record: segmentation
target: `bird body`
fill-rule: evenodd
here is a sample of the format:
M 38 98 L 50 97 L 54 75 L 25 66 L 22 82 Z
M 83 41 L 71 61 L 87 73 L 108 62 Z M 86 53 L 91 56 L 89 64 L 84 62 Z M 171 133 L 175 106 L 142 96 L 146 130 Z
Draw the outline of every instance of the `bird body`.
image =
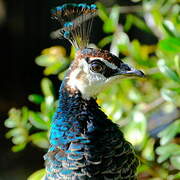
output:
M 77 48 L 82 47 L 77 50 L 75 58 L 68 70 L 60 88 L 59 104 L 51 125 L 50 138 L 50 148 L 45 156 L 46 166 L 46 180 L 118 180 L 136 180 L 136 169 L 139 163 L 131 144 L 125 140 L 122 133 L 117 125 L 107 118 L 107 117 L 100 109 L 100 108 L 96 102 L 96 96 L 105 88 L 121 78 L 132 76 L 143 76 L 142 72 L 133 68 L 122 62 L 119 58 L 105 50 L 94 49 L 85 47 L 83 46 L 87 43 L 85 38 L 83 43 L 77 44 L 77 40 L 75 44 Z M 80 9 L 86 7 L 86 4 L 80 6 Z M 75 42 L 77 37 L 73 37 Z M 89 7 L 93 7 L 94 12 L 94 6 L 87 6 Z M 70 36 L 72 36 L 71 31 L 70 29 Z

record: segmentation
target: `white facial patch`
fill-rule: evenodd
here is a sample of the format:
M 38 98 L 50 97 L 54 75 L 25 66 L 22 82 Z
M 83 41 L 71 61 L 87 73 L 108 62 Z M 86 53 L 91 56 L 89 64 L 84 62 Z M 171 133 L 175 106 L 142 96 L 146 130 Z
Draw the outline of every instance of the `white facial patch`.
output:
M 85 59 L 81 59 L 77 68 L 72 70 L 69 77 L 67 82 L 70 87 L 76 89 L 78 89 L 81 93 L 83 98 L 85 99 L 89 99 L 98 95 L 99 93 L 116 79 L 115 77 L 110 78 L 106 78 L 103 74 L 92 72 L 90 69 L 90 64 L 87 63 Z M 98 59 L 105 63 L 106 65 L 107 66 L 113 69 L 114 69 L 118 68 L 114 65 L 106 61 L 102 58 L 98 58 L 100 57 L 96 58 L 90 58 L 91 61 L 97 59 Z

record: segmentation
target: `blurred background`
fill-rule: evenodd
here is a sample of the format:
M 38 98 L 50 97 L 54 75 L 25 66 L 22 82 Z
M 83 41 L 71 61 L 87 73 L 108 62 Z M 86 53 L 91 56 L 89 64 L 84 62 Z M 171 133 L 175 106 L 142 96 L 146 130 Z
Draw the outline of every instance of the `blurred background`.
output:
M 119 83 L 101 94 L 98 99 L 98 102 L 113 121 L 119 124 L 124 132 L 126 137 L 135 147 L 142 164 L 138 171 L 139 179 L 152 179 L 156 180 L 167 179 L 180 179 L 179 168 L 180 170 L 180 141 L 179 137 L 180 129 L 180 59 L 179 55 L 180 49 L 180 16 L 179 18 L 180 7 L 177 0 L 104 0 L 96 1 L 90 0 L 86 3 L 97 3 L 99 9 L 98 16 L 94 20 L 94 24 L 92 30 L 91 41 L 96 47 L 110 50 L 125 61 L 142 70 L 148 75 L 145 80 L 123 80 Z M 0 121 L 1 125 L 0 138 L 0 170 L 0 180 L 25 180 L 30 176 L 29 180 L 38 180 L 44 172 L 43 168 L 44 166 L 43 156 L 47 150 L 48 146 L 48 133 L 51 119 L 56 107 L 58 95 L 58 89 L 65 71 L 74 57 L 74 50 L 66 40 L 56 40 L 50 38 L 50 33 L 59 28 L 59 24 L 51 19 L 50 10 L 54 7 L 69 2 L 74 2 L 75 0 L 58 1 L 54 0 L 49 1 L 43 0 L 34 1 L 16 0 L 0 0 L 0 58 L 1 62 L 0 75 L 1 82 L 0 95 Z M 30 175 L 37 170 L 37 173 Z

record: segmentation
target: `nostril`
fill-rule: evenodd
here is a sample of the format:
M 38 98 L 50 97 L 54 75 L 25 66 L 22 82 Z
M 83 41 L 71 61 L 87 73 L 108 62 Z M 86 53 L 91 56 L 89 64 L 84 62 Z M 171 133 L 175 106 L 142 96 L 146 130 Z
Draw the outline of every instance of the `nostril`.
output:
M 126 64 L 122 64 L 121 67 L 122 70 L 126 71 L 130 71 L 132 69 Z

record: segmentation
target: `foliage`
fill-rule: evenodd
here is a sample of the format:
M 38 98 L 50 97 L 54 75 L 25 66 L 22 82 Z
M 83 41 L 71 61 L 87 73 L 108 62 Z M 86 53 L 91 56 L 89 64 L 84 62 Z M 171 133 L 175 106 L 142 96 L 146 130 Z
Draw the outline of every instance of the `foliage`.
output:
M 98 102 L 106 114 L 115 122 L 119 124 L 124 132 L 126 139 L 130 141 L 135 147 L 141 161 L 141 165 L 138 170 L 139 179 L 180 179 L 180 173 L 177 172 L 180 168 L 180 148 L 178 135 L 180 132 L 180 97 L 180 33 L 180 20 L 178 14 L 180 8 L 176 0 L 167 1 L 163 0 L 143 0 L 138 8 L 132 7 L 124 7 L 116 5 L 109 12 L 103 5 L 98 3 L 99 9 L 99 16 L 103 22 L 103 31 L 108 34 L 98 43 L 98 47 L 102 48 L 109 45 L 112 53 L 124 55 L 123 61 L 143 70 L 147 76 L 145 79 L 132 80 L 128 79 L 121 80 L 120 82 L 99 95 Z M 43 95 L 34 94 L 29 96 L 29 100 L 39 106 L 39 112 L 33 111 L 25 107 L 19 110 L 13 108 L 9 112 L 9 117 L 5 122 L 5 126 L 11 129 L 6 135 L 7 138 L 12 138 L 13 146 L 12 150 L 16 152 L 24 149 L 27 143 L 31 142 L 41 148 L 47 149 L 48 145 L 48 135 L 50 126 L 50 122 L 57 105 L 57 96 L 55 98 L 52 81 L 46 77 L 41 80 L 41 86 Z M 44 76 L 55 75 L 62 81 L 64 73 L 74 56 L 74 49 L 71 50 L 70 56 L 66 56 L 66 50 L 62 47 L 56 46 L 43 50 L 41 56 L 36 58 L 36 63 L 40 66 L 45 67 Z M 141 31 L 143 37 L 156 38 L 158 42 L 152 42 L 152 45 L 144 44 L 138 39 L 130 39 L 129 33 L 133 28 L 137 28 L 140 33 Z M 31 176 L 29 179 L 34 180 L 43 175 L 43 170 L 41 170 Z M 120 20 L 125 12 L 125 22 L 120 24 Z

